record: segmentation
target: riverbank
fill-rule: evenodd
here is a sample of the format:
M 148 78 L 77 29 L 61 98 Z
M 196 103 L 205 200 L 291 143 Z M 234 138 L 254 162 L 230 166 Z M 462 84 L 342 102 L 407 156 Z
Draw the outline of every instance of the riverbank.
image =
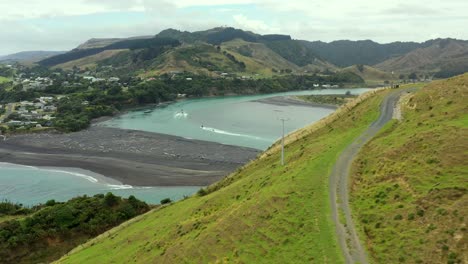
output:
M 326 104 L 315 102 L 300 99 L 300 97 L 294 96 L 279 96 L 277 97 L 266 98 L 262 99 L 256 100 L 253 102 L 257 102 L 269 104 L 280 106 L 292 106 L 290 105 L 298 106 L 313 107 L 317 107 L 329 109 L 336 109 L 339 107 L 336 105 L 330 104 Z M 322 95 L 317 95 L 320 96 Z
M 0 162 L 5 162 L 32 166 L 53 167 L 68 167 L 85 169 L 133 186 L 205 186 L 218 180 L 250 160 L 256 157 L 259 151 L 252 149 L 196 140 L 190 140 L 173 136 L 147 132 L 92 126 L 91 128 L 78 132 L 66 134 L 50 133 L 15 135 L 0 143 Z

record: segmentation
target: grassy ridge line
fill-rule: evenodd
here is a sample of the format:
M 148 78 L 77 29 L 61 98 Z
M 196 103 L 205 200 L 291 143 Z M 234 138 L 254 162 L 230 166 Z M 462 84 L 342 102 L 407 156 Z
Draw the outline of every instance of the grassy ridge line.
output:
M 218 261 L 251 263 L 294 262 L 343 263 L 343 258 L 336 242 L 334 226 L 331 221 L 328 191 L 328 176 L 338 154 L 377 118 L 379 106 L 386 92 L 375 91 L 354 104 L 353 111 L 349 111 L 352 107 L 340 109 L 340 114 L 319 123 L 317 128 L 308 128 L 311 134 L 295 132 L 302 137 L 288 137 L 290 142 L 286 147 L 286 167 L 279 166 L 279 152 L 271 150 L 260 159 L 255 160 L 221 181 L 207 188 L 208 194 L 202 197 L 192 197 L 148 214 L 141 219 L 104 238 L 96 240 L 84 247 L 61 259 L 58 263 L 107 263 L 111 262 L 164 263 L 210 263 Z
M 454 78 L 433 82 L 414 94 L 403 97 L 400 103 L 403 117 L 402 121 L 392 121 L 371 141 L 363 148 L 353 165 L 352 176 L 353 181 L 350 200 L 354 219 L 362 240 L 367 248 L 371 260 L 376 263 L 466 263 L 468 258 L 467 250 L 466 221 L 468 214 L 467 180 L 468 170 L 466 146 L 468 145 L 468 109 L 466 102 L 468 95 L 468 73 Z

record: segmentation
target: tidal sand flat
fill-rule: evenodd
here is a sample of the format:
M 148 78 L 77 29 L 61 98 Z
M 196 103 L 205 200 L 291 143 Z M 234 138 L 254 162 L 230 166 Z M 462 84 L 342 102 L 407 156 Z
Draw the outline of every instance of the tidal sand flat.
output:
M 49 133 L 18 135 L 13 136 L 4 141 L 0 142 L 0 162 L 5 162 L 35 166 L 69 167 L 85 169 L 115 179 L 124 184 L 135 186 L 204 186 L 216 181 L 243 164 L 256 157 L 258 151 L 254 149 L 232 146 L 196 140 L 190 140 L 174 136 L 130 130 L 101 127 L 94 126 L 87 130 L 68 134 Z

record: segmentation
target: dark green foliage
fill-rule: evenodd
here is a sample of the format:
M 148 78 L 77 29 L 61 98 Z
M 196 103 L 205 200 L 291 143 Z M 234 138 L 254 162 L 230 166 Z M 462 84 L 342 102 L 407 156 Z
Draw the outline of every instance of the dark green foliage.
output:
M 200 196 L 204 196 L 208 194 L 208 192 L 204 189 L 206 188 L 201 188 L 197 191 L 197 195 Z
M 317 41 L 312 42 L 302 41 L 311 51 L 325 60 L 330 62 L 338 66 L 345 67 L 358 64 L 373 65 L 395 56 L 403 55 L 418 48 L 427 46 L 428 44 L 424 43 L 406 42 L 395 42 L 387 44 L 381 44 L 368 40 L 357 41 L 343 40 L 339 40 L 328 43 Z
M 46 207 L 38 207 L 35 213 L 21 219 L 7 221 L 0 224 L 0 263 L 27 263 L 50 262 L 61 256 L 72 248 L 88 239 L 97 235 L 131 218 L 148 211 L 149 205 L 131 196 L 126 200 L 109 193 L 105 195 L 97 195 L 93 197 L 79 197 L 72 199 L 65 203 L 57 203 L 52 200 L 47 202 Z M 7 212 L 11 214 L 25 208 L 18 205 L 0 203 L 0 212 Z
M 54 206 L 56 203 L 56 201 L 52 199 L 53 200 L 48 200 L 45 205 L 48 206 Z
M 265 42 L 265 45 L 285 59 L 299 66 L 305 66 L 314 62 L 315 59 L 319 58 L 315 53 L 300 41 L 292 40 L 283 40 L 281 41 L 273 41 Z
M 88 49 L 76 50 L 48 58 L 39 62 L 40 65 L 45 66 L 52 66 L 64 63 L 82 58 L 89 56 L 95 55 L 106 50 L 127 49 L 133 50 L 140 49 L 146 50 L 140 55 L 145 59 L 151 59 L 159 55 L 162 51 L 163 47 L 167 46 L 174 47 L 180 45 L 180 43 L 178 40 L 166 38 L 152 38 L 150 39 L 142 39 L 126 40 L 111 44 L 105 47 Z
M 206 40 L 208 43 L 218 45 L 224 42 L 230 41 L 236 39 L 243 39 L 244 41 L 251 42 L 258 42 L 258 40 L 259 36 L 253 33 L 233 28 L 225 28 L 221 30 L 218 30 L 220 31 L 215 30 L 206 35 Z
M 21 205 L 22 204 L 17 204 L 7 201 L 3 201 L 1 202 L 0 203 L 0 217 L 5 216 L 25 215 L 30 213 L 34 210 L 32 209 L 26 208 Z
M 12 68 L 6 67 L 0 65 L 0 76 L 5 77 L 13 77 L 14 75 L 14 70 Z
M 172 203 L 172 200 L 170 198 L 166 198 L 160 201 L 160 202 L 163 206 L 163 204 L 167 204 Z

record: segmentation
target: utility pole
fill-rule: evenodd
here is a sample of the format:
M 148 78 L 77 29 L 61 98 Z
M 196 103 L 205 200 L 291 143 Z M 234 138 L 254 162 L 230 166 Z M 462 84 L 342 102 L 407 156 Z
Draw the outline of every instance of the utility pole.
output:
M 394 71 L 392 71 L 391 73 L 392 75 L 391 86 L 392 90 L 394 87 L 394 83 L 393 85 L 394 81 Z
M 284 166 L 284 144 L 285 128 L 285 121 L 288 121 L 289 119 L 282 118 L 280 119 L 282 122 L 282 143 L 281 160 L 281 165 Z

